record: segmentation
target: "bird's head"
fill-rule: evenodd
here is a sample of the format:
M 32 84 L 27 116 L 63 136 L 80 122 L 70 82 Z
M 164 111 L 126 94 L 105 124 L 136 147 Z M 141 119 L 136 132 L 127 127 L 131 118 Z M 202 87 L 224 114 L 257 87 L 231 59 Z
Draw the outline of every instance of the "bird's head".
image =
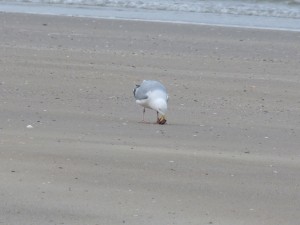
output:
M 166 121 L 167 105 L 167 101 L 163 99 L 157 99 L 154 103 L 153 109 L 154 109 L 161 115 L 159 115 L 157 123 L 161 124 L 165 124 L 167 120 Z

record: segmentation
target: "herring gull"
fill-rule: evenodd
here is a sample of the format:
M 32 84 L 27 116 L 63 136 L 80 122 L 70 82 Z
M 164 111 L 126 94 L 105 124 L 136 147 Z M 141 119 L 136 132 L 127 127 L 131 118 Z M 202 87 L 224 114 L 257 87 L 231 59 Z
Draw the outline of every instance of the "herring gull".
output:
M 137 86 L 133 89 L 133 93 L 136 100 L 136 103 L 144 107 L 143 112 L 143 118 L 142 122 L 144 122 L 145 108 L 148 108 L 156 111 L 157 113 L 157 123 L 160 124 L 165 124 L 166 122 L 166 115 L 167 109 L 168 95 L 166 89 L 160 82 L 153 80 L 145 80 L 139 85 L 135 85 Z

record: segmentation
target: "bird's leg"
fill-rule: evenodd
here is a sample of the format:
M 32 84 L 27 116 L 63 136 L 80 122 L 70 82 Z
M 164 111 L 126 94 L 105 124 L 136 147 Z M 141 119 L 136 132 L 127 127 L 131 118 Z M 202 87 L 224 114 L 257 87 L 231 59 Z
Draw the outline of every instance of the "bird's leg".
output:
M 160 121 L 159 118 L 159 114 L 157 110 L 157 123 L 161 122 Z
M 145 107 L 143 110 L 143 118 L 142 122 L 145 122 L 144 118 L 145 114 Z
M 144 120 L 145 112 L 145 107 L 143 110 L 143 120 L 139 123 L 149 123 Z

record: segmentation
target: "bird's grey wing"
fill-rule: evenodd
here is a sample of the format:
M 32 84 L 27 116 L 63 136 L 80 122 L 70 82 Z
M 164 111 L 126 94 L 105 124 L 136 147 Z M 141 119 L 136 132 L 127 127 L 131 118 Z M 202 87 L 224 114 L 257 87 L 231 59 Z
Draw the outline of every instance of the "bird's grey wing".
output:
M 160 90 L 166 93 L 167 92 L 165 87 L 159 82 L 154 80 L 144 80 L 141 85 L 141 86 L 145 92 L 157 90 Z
M 136 85 L 136 89 L 135 87 L 133 91 L 134 95 L 134 96 L 136 100 L 141 100 L 146 99 L 148 98 L 147 91 L 148 93 L 147 88 L 146 90 L 143 86 L 139 85 Z
M 166 89 L 160 82 L 152 80 L 145 80 L 140 84 L 142 85 L 136 85 L 136 87 L 133 92 L 136 99 L 139 100 L 147 99 L 148 98 L 148 94 L 156 90 L 160 90 L 166 93 L 167 96 L 167 92 Z

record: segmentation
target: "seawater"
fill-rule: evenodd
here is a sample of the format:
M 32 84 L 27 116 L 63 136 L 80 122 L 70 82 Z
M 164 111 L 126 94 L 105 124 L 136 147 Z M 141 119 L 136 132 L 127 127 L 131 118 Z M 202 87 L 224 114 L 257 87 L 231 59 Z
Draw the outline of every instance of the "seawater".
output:
M 300 0 L 16 0 L 6 1 L 0 0 L 0 12 L 17 12 L 43 14 L 60 15 L 77 16 L 99 18 L 107 18 L 154 21 L 182 23 L 204 24 L 224 26 L 253 27 L 253 28 L 274 29 L 300 31 Z

